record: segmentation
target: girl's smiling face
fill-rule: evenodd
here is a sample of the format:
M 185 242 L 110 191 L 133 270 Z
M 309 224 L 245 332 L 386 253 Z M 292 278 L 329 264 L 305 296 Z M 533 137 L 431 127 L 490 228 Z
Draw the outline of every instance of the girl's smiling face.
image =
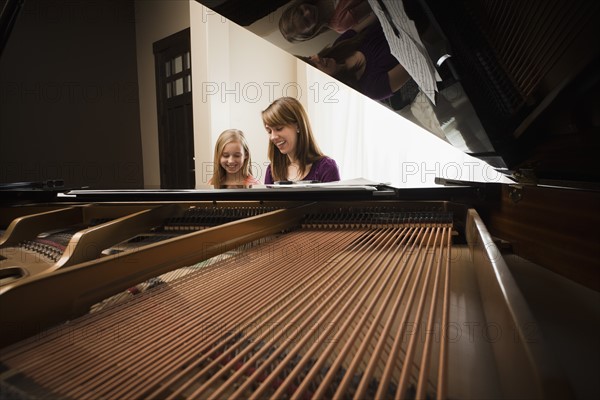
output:
M 228 174 L 234 174 L 240 171 L 246 158 L 246 153 L 245 155 L 244 149 L 241 143 L 236 141 L 234 141 L 229 143 L 224 146 L 223 151 L 220 158 L 220 164 Z
M 318 21 L 318 9 L 316 5 L 310 4 L 303 4 L 298 7 L 295 18 L 295 22 L 296 28 L 302 35 L 309 36 L 314 34 L 316 30 Z

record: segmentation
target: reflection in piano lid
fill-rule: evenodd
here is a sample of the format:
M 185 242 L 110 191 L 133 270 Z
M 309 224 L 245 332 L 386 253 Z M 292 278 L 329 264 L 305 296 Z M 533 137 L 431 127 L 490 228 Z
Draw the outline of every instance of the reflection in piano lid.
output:
M 454 146 L 497 167 L 535 175 L 537 179 L 568 180 L 575 182 L 598 182 L 600 177 L 594 161 L 600 148 L 597 116 L 600 111 L 597 99 L 600 50 L 593 41 L 600 18 L 600 4 L 587 0 L 528 3 L 498 2 L 482 0 L 464 0 L 450 3 L 430 0 L 380 1 L 369 0 L 383 26 L 399 30 L 403 35 L 411 37 L 413 26 L 418 35 L 408 42 L 423 46 L 423 54 L 432 62 L 443 79 L 437 83 L 435 106 L 412 94 L 412 106 L 406 107 L 405 100 L 391 98 L 383 104 L 391 108 L 399 102 L 403 108 L 396 111 L 434 133 L 440 132 Z M 266 2 L 278 8 L 265 17 L 241 25 L 282 47 L 282 42 L 276 33 L 279 15 L 292 1 L 286 4 Z M 253 5 L 244 6 L 235 1 L 223 1 L 217 6 L 207 1 L 198 0 L 235 22 Z M 298 54 L 293 45 L 284 44 L 285 49 L 292 54 Z M 238 5 L 235 10 L 222 7 L 228 3 Z M 433 113 L 419 109 L 417 105 L 432 109 Z M 405 46 L 396 50 L 400 53 L 407 51 Z

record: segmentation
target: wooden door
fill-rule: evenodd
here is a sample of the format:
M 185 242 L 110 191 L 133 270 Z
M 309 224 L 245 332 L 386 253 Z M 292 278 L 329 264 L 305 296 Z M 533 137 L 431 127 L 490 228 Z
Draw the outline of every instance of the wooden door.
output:
M 190 31 L 189 28 L 153 43 L 155 60 L 159 146 L 161 188 L 174 189 L 195 188 L 195 174 L 193 128 L 193 116 L 191 71 Z

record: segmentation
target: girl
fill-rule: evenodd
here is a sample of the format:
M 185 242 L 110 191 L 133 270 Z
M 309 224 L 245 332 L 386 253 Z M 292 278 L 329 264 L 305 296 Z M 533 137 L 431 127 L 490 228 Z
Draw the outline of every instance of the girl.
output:
M 260 183 L 250 174 L 251 159 L 248 145 L 246 140 L 242 131 L 235 129 L 230 129 L 221 133 L 215 145 L 214 160 L 214 174 L 208 183 L 213 185 L 217 188 L 225 186 L 250 186 Z
M 337 165 L 334 160 L 326 156 L 322 153 L 314 139 L 307 115 L 301 104 L 297 99 L 290 97 L 278 98 L 262 112 L 262 117 L 265 128 L 269 136 L 268 157 L 271 163 L 267 168 L 265 178 L 265 184 L 271 184 L 275 181 L 288 181 L 311 180 L 322 182 L 339 181 L 340 177 Z

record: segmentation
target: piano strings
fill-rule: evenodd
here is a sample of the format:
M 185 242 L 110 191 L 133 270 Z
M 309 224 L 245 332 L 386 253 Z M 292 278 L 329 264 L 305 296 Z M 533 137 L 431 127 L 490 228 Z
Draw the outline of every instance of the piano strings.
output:
M 451 217 L 434 214 L 373 213 L 369 215 L 307 217 L 301 228 L 275 236 L 183 275 L 177 279 L 144 292 L 130 300 L 87 315 L 47 332 L 3 349 L 3 387 L 26 388 L 31 395 L 54 395 L 72 398 L 135 398 L 158 399 L 197 398 L 361 398 L 445 398 L 447 346 L 443 328 L 448 322 Z

